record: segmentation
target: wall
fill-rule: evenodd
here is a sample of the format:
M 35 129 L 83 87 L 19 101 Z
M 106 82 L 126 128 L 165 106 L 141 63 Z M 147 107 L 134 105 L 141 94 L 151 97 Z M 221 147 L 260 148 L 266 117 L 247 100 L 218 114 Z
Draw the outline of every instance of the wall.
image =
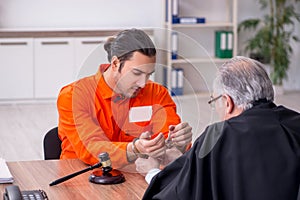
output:
M 128 1 L 120 0 L 0 0 L 0 31 L 19 30 L 21 31 L 26 30 L 51 30 L 55 29 L 60 30 L 99 30 L 112 29 L 141 28 L 147 28 L 156 29 L 155 33 L 156 37 L 154 38 L 158 46 L 161 46 L 160 43 L 164 42 L 162 35 L 161 27 L 163 27 L 165 18 L 164 9 L 164 1 L 158 0 L 126 0 Z M 156 76 L 159 82 L 162 82 L 162 78 L 161 73 L 156 73 Z M 158 55 L 158 62 L 164 62 L 163 61 L 162 55 Z
M 90 28 L 94 27 L 99 28 L 108 28 L 139 27 L 152 27 L 161 26 L 163 13 L 162 12 L 162 0 L 131 0 L 127 1 L 121 0 L 0 0 L 0 28 Z
M 163 4 L 164 0 L 108 0 L 21 0 L 0 0 L 0 29 L 49 29 L 53 28 L 72 29 L 86 29 L 95 28 L 99 29 L 112 28 L 142 27 L 146 28 L 163 27 L 164 19 L 164 8 Z M 284 83 L 285 90 L 300 90 L 300 80 L 298 77 L 300 73 L 300 68 L 297 63 L 300 63 L 300 49 L 300 43 L 293 44 L 294 52 L 292 56 L 292 60 L 288 74 L 288 79 Z M 251 17 L 261 16 L 261 12 L 259 7 L 258 0 L 251 1 L 245 0 L 238 0 L 238 21 Z M 239 42 L 239 48 L 240 50 L 246 37 L 244 35 L 240 35 Z M 296 29 L 296 34 L 300 36 L 300 26 L 298 23 Z M 159 41 L 163 41 L 163 37 L 159 37 Z M 297 8 L 300 13 L 300 4 Z

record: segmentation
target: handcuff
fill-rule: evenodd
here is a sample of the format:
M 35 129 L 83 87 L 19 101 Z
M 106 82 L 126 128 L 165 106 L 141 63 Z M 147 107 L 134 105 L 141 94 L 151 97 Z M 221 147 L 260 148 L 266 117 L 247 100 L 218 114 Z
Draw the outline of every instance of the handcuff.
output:
M 132 150 L 137 157 L 147 159 L 149 156 L 146 154 L 144 154 L 140 153 L 135 144 L 136 141 L 140 139 L 141 138 L 134 138 L 132 148 Z

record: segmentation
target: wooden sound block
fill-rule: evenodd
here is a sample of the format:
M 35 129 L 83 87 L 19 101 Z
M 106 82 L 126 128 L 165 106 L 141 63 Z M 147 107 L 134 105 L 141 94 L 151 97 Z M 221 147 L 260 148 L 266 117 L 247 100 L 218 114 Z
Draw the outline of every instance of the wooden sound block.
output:
M 124 176 L 120 171 L 113 169 L 109 172 L 103 173 L 103 171 L 101 170 L 97 170 L 93 172 L 92 173 L 89 177 L 89 181 L 93 183 L 100 184 L 117 184 L 121 183 L 125 181 L 125 177 Z

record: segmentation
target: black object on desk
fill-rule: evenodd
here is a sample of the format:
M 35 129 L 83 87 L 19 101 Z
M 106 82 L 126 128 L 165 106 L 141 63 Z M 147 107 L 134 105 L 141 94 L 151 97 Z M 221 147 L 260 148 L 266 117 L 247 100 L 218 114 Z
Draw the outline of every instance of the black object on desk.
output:
M 92 173 L 90 177 L 89 178 L 90 182 L 100 184 L 116 184 L 121 183 L 125 181 L 125 177 L 124 176 L 120 171 L 112 169 L 111 164 L 111 162 L 109 156 L 107 152 L 106 152 L 99 154 L 100 162 L 94 165 L 87 168 L 71 174 L 61 178 L 54 181 L 49 184 L 51 186 L 56 185 L 72 178 L 76 176 L 86 172 L 97 168 L 102 167 L 102 171 L 98 170 Z

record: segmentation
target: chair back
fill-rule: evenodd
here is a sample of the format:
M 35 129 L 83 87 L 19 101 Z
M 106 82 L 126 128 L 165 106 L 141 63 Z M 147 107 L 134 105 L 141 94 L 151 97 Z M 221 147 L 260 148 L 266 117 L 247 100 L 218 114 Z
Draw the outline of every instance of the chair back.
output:
M 44 137 L 43 143 L 44 155 L 44 159 L 47 160 L 54 159 L 58 159 L 60 158 L 61 150 L 61 141 L 58 136 L 58 127 L 55 127 L 48 131 Z

